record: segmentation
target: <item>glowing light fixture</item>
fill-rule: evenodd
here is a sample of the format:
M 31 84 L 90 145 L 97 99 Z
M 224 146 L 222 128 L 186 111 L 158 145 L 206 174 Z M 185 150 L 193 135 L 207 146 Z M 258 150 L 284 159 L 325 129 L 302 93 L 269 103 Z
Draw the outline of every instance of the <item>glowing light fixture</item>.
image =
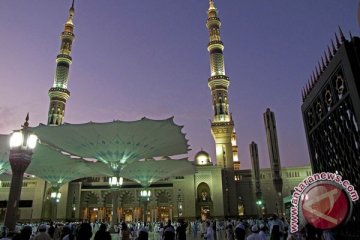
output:
M 53 199 L 56 203 L 60 203 L 59 202 L 61 198 L 61 194 L 58 190 L 54 190 L 55 191 L 51 192 L 50 196 L 52 200 Z
M 149 190 L 143 190 L 140 192 L 140 196 L 143 197 L 150 197 L 151 195 L 151 191 Z
M 27 134 L 25 131 L 25 135 L 22 131 L 17 131 L 13 133 L 10 138 L 10 148 L 16 148 L 21 147 L 27 149 L 25 148 L 31 149 L 31 150 L 35 148 L 38 140 L 37 136 L 33 134 Z
M 22 133 L 23 132 L 15 132 L 11 135 L 10 142 L 10 147 L 12 148 L 16 147 L 20 147 L 23 143 L 24 139 L 24 137 Z
M 123 178 L 121 177 L 110 177 L 109 180 L 109 185 L 112 187 L 119 187 L 123 185 Z

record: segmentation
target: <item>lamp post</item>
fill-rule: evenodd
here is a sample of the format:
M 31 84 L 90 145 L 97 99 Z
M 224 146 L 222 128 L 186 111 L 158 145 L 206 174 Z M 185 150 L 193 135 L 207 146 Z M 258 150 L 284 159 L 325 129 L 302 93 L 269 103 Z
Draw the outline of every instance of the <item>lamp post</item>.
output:
M 178 220 L 181 216 L 182 217 L 183 206 L 182 201 L 183 203 L 182 198 L 182 197 L 180 193 L 179 193 L 177 197 L 177 203 L 178 207 L 177 211 L 178 215 Z M 179 190 L 180 192 L 180 189 Z
M 278 216 L 280 216 L 280 218 L 284 216 L 283 212 L 284 214 L 283 208 L 284 204 L 283 201 L 282 192 L 278 192 L 278 197 L 277 195 L 278 199 Z
M 73 192 L 72 207 L 72 217 L 71 218 L 75 221 L 76 208 L 75 201 L 75 191 Z
M 61 197 L 61 193 L 59 191 L 59 187 L 54 187 L 51 192 L 50 197 L 52 201 L 52 219 L 55 220 L 57 219 L 57 208 L 58 204 L 60 201 Z
M 122 186 L 123 182 L 123 178 L 114 176 L 109 178 L 109 184 L 111 189 L 113 190 L 112 195 L 112 230 L 114 230 L 114 225 L 118 223 L 118 216 L 117 212 L 118 206 L 118 189 Z
M 7 207 L 4 224 L 10 231 L 15 230 L 15 227 L 17 219 L 17 212 L 20 200 L 21 189 L 23 182 L 23 175 L 25 171 L 29 165 L 31 161 L 32 155 L 38 139 L 36 135 L 29 133 L 28 126 L 29 114 L 27 114 L 25 122 L 22 129 L 18 131 L 13 132 L 10 138 L 10 150 L 9 161 L 11 166 L 12 172 L 12 177 L 9 196 L 8 200 Z
M 259 216 L 260 218 L 262 216 L 262 212 L 263 202 L 261 199 L 258 199 L 256 202 L 257 207 Z
M 51 195 L 52 200 L 53 199 L 55 203 L 59 203 L 61 197 L 61 193 L 56 191 L 57 192 L 52 192 Z
M 72 206 L 72 218 L 75 222 L 76 207 L 74 203 Z
M 141 190 L 140 193 L 140 197 L 144 204 L 144 211 L 143 216 L 144 222 L 144 226 L 146 226 L 147 218 L 147 205 L 150 199 L 151 193 L 151 192 L 152 191 L 144 189 L 146 190 Z

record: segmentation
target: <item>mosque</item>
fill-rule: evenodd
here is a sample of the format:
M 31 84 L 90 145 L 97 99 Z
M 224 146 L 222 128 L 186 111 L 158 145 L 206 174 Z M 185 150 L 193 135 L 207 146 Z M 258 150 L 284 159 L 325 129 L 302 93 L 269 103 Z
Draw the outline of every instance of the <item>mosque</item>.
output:
M 257 145 L 253 141 L 249 146 L 252 163 L 252 169 L 241 169 L 236 140 L 236 135 L 233 119 L 230 111 L 228 91 L 230 79 L 225 72 L 223 52 L 224 48 L 220 33 L 221 22 L 213 0 L 209 0 L 209 5 L 206 26 L 209 32 L 208 50 L 210 55 L 210 64 L 211 74 L 208 80 L 208 85 L 210 89 L 213 112 L 210 129 L 215 143 L 216 155 L 214 160 L 203 150 L 199 151 L 193 160 L 194 172 L 190 174 L 181 174 L 177 173 L 172 176 L 165 176 L 150 184 L 147 189 L 148 193 L 145 205 L 142 196 L 142 186 L 138 183 L 124 177 L 121 187 L 115 190 L 108 184 L 112 177 L 89 175 L 62 185 L 54 196 L 51 184 L 42 178 L 31 175 L 26 175 L 22 188 L 21 197 L 19 202 L 18 217 L 21 221 L 37 221 L 41 219 L 103 221 L 112 221 L 115 215 L 117 220 L 134 221 L 138 220 L 150 222 L 157 221 L 175 220 L 180 217 L 188 219 L 196 219 L 255 216 L 261 216 L 272 213 L 285 214 L 286 210 L 284 199 L 291 194 L 292 189 L 303 179 L 311 174 L 311 166 L 281 168 L 275 118 L 274 113 L 268 108 L 264 114 L 264 121 L 271 165 L 271 169 L 260 169 Z M 71 97 L 68 89 L 69 71 L 72 61 L 71 54 L 74 37 L 74 20 L 75 10 L 73 2 L 68 14 L 61 37 L 61 47 L 56 59 L 56 71 L 53 85 L 49 91 L 50 101 L 48 115 L 48 126 L 60 126 L 64 123 L 66 101 Z M 3 220 L 9 196 L 10 180 L 3 175 L 0 190 L 0 219 Z M 149 170 L 139 164 L 138 169 L 144 172 Z

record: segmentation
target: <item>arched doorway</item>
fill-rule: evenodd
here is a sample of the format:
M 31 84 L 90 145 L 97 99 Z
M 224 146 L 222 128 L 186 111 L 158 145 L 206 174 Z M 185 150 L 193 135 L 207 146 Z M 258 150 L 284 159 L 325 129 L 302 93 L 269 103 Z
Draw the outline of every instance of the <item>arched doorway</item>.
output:
M 155 192 L 157 205 L 155 211 L 155 221 L 167 222 L 168 220 L 172 220 L 172 209 L 171 202 L 172 196 L 170 192 L 166 190 L 159 190 Z
M 99 214 L 98 197 L 96 194 L 90 191 L 86 191 L 88 192 L 83 192 L 82 199 L 81 204 L 82 202 L 82 219 L 87 220 L 90 222 L 94 222 L 98 220 L 99 218 Z
M 135 210 L 133 205 L 135 201 L 135 196 L 133 192 L 131 191 L 126 191 L 121 191 L 119 198 L 120 198 L 120 202 L 121 206 L 120 210 L 119 219 L 127 222 L 131 222 L 135 221 Z
M 213 203 L 212 201 L 210 187 L 204 182 L 203 182 L 198 185 L 197 190 L 196 212 L 197 216 L 201 218 L 202 220 L 209 219 L 211 216 L 212 211 L 213 213 Z

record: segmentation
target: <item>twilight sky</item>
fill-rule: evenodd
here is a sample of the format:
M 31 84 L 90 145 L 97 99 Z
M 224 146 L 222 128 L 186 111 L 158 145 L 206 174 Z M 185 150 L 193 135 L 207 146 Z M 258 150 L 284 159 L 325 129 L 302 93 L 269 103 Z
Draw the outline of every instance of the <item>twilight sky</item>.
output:
M 66 107 L 65 121 L 70 123 L 103 122 L 115 120 L 137 120 L 144 116 L 155 119 L 163 119 L 174 115 L 176 124 L 183 125 L 191 146 L 190 159 L 202 148 L 215 159 L 214 143 L 210 131 L 209 120 L 212 116 L 211 101 L 207 80 L 210 75 L 209 58 L 207 50 L 208 34 L 205 24 L 207 16 L 208 0 L 77 0 L 75 4 L 75 40 L 72 53 L 73 61 L 70 70 L 69 88 L 71 95 Z M 301 114 L 301 90 L 340 24 L 348 39 L 348 31 L 358 36 L 359 30 L 356 19 L 358 2 L 354 0 L 300 0 L 296 1 L 270 0 L 214 0 L 222 22 L 221 35 L 225 46 L 224 50 L 226 73 L 231 79 L 229 90 L 230 107 L 235 123 L 242 169 L 251 168 L 248 145 L 253 140 L 259 145 L 260 167 L 269 167 L 269 162 L 262 114 L 268 106 L 275 113 L 277 124 L 282 166 L 301 166 L 309 163 L 309 159 Z M 52 84 L 55 71 L 55 59 L 60 46 L 60 36 L 72 1 L 24 0 L 3 0 L 0 4 L 1 51 L 0 66 L 0 133 L 9 133 L 23 124 L 26 113 L 30 111 L 30 126 L 46 123 L 49 100 L 47 93 Z

